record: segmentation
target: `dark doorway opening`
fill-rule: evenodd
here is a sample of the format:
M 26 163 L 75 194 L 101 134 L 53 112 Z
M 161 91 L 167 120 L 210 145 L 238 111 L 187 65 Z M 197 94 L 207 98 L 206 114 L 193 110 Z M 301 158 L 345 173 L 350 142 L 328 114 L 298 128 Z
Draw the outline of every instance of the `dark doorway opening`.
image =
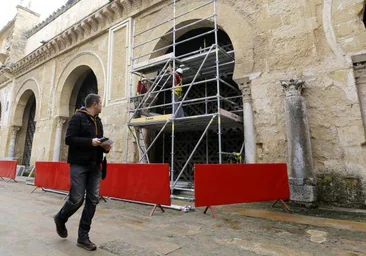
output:
M 27 120 L 28 119 L 27 123 L 24 149 L 23 158 L 23 162 L 22 164 L 27 168 L 29 168 L 30 164 L 32 148 L 33 140 L 34 135 L 36 126 L 35 118 L 36 108 L 36 102 L 34 94 L 32 94 L 29 99 L 26 105 L 24 113 L 23 120 Z
M 77 95 L 76 103 L 75 106 L 75 110 L 78 109 L 79 109 L 83 106 L 85 106 L 85 99 L 88 94 L 93 93 L 98 94 L 98 89 L 96 76 L 92 70 L 89 70 L 84 80 L 83 81 L 79 81 L 81 82 L 81 86 Z
M 366 5 L 364 5 L 363 15 L 362 19 L 365 27 L 366 27 Z

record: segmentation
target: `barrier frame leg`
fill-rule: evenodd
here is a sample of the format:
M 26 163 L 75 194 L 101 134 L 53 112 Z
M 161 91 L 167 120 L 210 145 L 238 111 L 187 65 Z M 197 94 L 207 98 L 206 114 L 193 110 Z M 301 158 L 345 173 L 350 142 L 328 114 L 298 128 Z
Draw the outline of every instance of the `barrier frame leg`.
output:
M 4 180 L 3 177 L 0 177 L 3 181 Z
M 277 200 L 272 204 L 272 208 L 276 205 L 278 201 L 280 201 L 283 206 L 284 206 L 286 211 L 290 213 L 293 213 L 291 209 L 286 203 L 285 201 L 284 203 L 284 200 Z
M 160 208 L 162 212 L 165 212 L 161 205 L 159 204 L 155 204 L 149 216 L 151 216 L 149 217 L 153 216 L 156 209 L 158 206 Z
M 30 192 L 32 193 L 40 187 L 36 187 Z
M 217 218 L 217 216 L 212 206 L 207 206 L 203 213 L 206 214 L 206 213 L 209 208 L 212 214 L 215 219 Z
M 107 201 L 104 197 L 100 195 L 100 197 L 106 204 Z
M 42 190 L 42 191 L 47 192 L 43 187 L 38 187 L 38 186 L 34 188 L 31 192 L 32 193 L 39 188 L 43 189 Z
M 14 179 L 10 178 L 9 179 L 6 183 L 8 183 L 12 180 L 16 183 L 18 182 Z

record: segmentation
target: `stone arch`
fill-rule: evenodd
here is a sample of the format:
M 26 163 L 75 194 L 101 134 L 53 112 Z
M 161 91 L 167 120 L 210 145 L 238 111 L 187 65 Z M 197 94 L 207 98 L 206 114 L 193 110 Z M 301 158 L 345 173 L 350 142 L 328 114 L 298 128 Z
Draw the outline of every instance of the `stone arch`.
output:
M 54 99 L 55 104 L 54 107 L 54 115 L 57 116 L 70 117 L 70 102 L 73 101 L 73 97 L 76 97 L 75 93 L 75 86 L 81 85 L 79 82 L 82 77 L 86 77 L 88 71 L 92 70 L 96 77 L 98 85 L 99 90 L 99 94 L 104 100 L 105 98 L 106 72 L 102 61 L 100 57 L 95 54 L 91 52 L 82 52 L 73 57 L 65 66 L 62 70 L 61 74 L 57 80 L 56 87 L 56 91 Z
M 188 15 L 185 20 L 181 21 L 177 24 L 177 29 L 183 28 L 176 33 L 176 41 L 184 40 L 190 37 L 194 37 L 198 35 L 209 31 L 214 28 L 214 22 L 208 21 L 198 22 L 203 17 L 207 17 L 209 13 L 198 13 L 198 16 Z M 185 159 L 188 159 L 189 154 L 183 150 L 177 150 L 177 148 L 193 148 L 196 144 L 202 134 L 202 131 L 195 131 L 176 131 L 175 136 L 175 154 L 174 169 L 179 170 L 186 164 Z M 149 57 L 152 59 L 172 51 L 169 46 L 173 40 L 171 32 L 172 28 L 166 29 L 166 25 L 158 32 L 154 32 L 155 36 L 163 34 L 167 34 L 156 43 L 148 46 L 144 49 L 144 53 L 153 52 Z M 222 147 L 228 149 L 228 152 L 238 152 L 243 142 L 243 133 L 242 129 L 231 128 L 222 130 Z M 186 181 L 192 181 L 194 176 L 193 173 L 193 165 L 194 161 L 215 163 L 219 161 L 219 157 L 213 156 L 207 157 L 205 152 L 206 148 L 201 143 L 194 155 L 195 160 L 189 160 L 187 170 L 180 178 Z M 158 138 L 158 140 L 152 149 L 150 156 L 153 162 L 167 162 L 171 161 L 169 151 L 172 146 L 169 140 Z M 231 36 L 239 37 L 244 35 L 235 34 L 236 30 L 231 30 L 231 35 L 228 34 L 222 20 L 222 22 L 218 21 L 218 26 L 221 36 L 218 41 L 221 46 L 228 44 L 232 45 L 235 51 L 235 60 L 243 57 L 241 48 L 241 44 L 238 44 L 238 38 L 235 46 Z M 197 86 L 194 90 L 189 91 L 192 98 L 199 98 L 205 95 L 216 95 L 216 88 L 206 84 L 201 86 Z M 178 45 L 176 49 L 176 57 L 197 50 L 200 46 L 195 40 L 190 45 L 186 44 Z M 192 112 L 189 106 L 186 106 L 184 111 L 186 116 L 191 116 L 204 114 L 210 111 L 214 111 L 215 107 L 206 105 L 206 109 L 198 107 Z M 214 153 L 219 141 L 215 131 L 207 131 L 207 144 L 210 139 L 210 148 Z M 169 93 L 163 96 L 163 100 L 158 98 L 156 105 L 162 104 L 165 102 L 171 102 L 171 96 Z M 240 68 L 241 74 L 239 75 L 252 72 L 253 64 L 247 66 L 247 71 Z M 213 34 L 204 37 L 208 42 L 206 47 L 211 47 Z M 230 75 L 226 78 L 231 80 L 230 84 L 233 84 L 231 79 L 233 69 L 239 67 L 232 64 L 230 66 Z M 157 108 L 155 111 L 160 114 L 166 113 Z M 189 83 L 191 78 L 184 78 L 185 83 Z M 241 97 L 241 93 L 236 91 L 235 96 Z M 221 95 L 224 95 L 223 89 L 221 87 Z M 186 10 L 193 8 L 184 6 Z M 230 30 L 230 26 L 226 23 L 226 27 Z M 225 6 L 221 5 L 221 11 Z M 212 92 L 209 88 L 215 88 Z M 175 177 L 179 173 L 174 173 Z M 193 23 L 195 25 L 187 26 Z M 195 3 L 196 7 L 199 4 Z
M 366 47 L 366 43 L 364 39 L 366 36 L 366 30 L 363 21 L 363 16 L 366 3 L 365 1 L 359 1 L 356 3 L 355 1 L 341 0 L 336 1 L 332 0 L 324 0 L 323 7 L 323 26 L 325 35 L 328 43 L 333 52 L 337 57 L 338 60 L 345 60 L 350 63 L 349 53 L 363 52 Z M 349 33 L 345 32 L 345 27 L 349 29 Z
M 234 71 L 234 80 L 247 75 L 253 71 L 254 65 L 254 36 L 251 25 L 243 19 L 243 15 L 236 9 L 228 3 L 222 2 L 217 2 L 218 23 L 218 27 L 226 33 L 230 37 L 235 51 L 236 60 Z M 193 22 L 212 15 L 212 10 L 203 8 L 200 12 L 193 12 L 179 19 L 178 28 Z M 172 40 L 171 36 L 164 36 L 158 43 L 154 42 L 150 44 L 146 44 L 141 50 L 145 53 L 151 52 L 158 48 L 155 46 L 163 47 L 168 45 Z M 163 35 L 171 30 L 171 23 L 166 23 L 153 31 L 153 35 L 147 35 L 148 38 L 158 35 Z M 206 22 L 202 22 L 177 32 L 176 36 L 178 37 L 184 34 L 189 30 L 211 26 L 214 23 Z M 185 2 L 185 9 L 187 10 L 194 9 L 199 1 L 194 1 L 190 0 Z M 150 56 L 152 58 L 162 54 L 158 52 Z M 167 11 L 166 8 L 173 8 L 170 6 L 165 8 L 161 11 Z M 226 18 L 230 16 L 230 20 Z
M 31 96 L 34 95 L 37 103 L 36 108 L 35 121 L 39 120 L 40 117 L 39 90 L 38 82 L 33 78 L 30 78 L 23 82 L 23 83 L 19 89 L 15 94 L 16 96 L 15 98 L 13 111 L 11 117 L 11 125 L 16 126 L 22 126 L 23 116 L 25 108 Z

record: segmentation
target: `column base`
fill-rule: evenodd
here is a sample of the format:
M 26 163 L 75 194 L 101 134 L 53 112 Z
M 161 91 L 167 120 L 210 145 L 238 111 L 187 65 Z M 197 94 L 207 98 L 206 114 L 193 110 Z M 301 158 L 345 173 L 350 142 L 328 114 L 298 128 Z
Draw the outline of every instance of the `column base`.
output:
M 298 185 L 290 184 L 290 199 L 296 203 L 303 205 L 307 207 L 316 207 L 317 205 L 317 199 L 316 186 L 306 185 Z

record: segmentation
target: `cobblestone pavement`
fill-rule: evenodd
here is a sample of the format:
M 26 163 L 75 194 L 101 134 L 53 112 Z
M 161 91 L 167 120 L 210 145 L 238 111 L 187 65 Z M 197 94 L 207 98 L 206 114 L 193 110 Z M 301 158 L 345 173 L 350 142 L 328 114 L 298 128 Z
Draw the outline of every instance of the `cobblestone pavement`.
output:
M 52 193 L 46 193 L 39 189 L 32 194 L 33 187 L 20 183 L 7 182 L 0 180 L 0 256 L 17 255 L 50 255 L 55 256 L 78 255 L 127 255 L 131 256 L 154 255 L 287 255 L 295 256 L 320 255 L 331 255 L 348 256 L 366 255 L 366 213 L 355 213 L 354 218 L 348 211 L 346 219 L 339 219 L 286 213 L 280 208 L 270 209 L 270 202 L 259 206 L 254 204 L 245 204 L 215 207 L 218 218 L 214 219 L 210 214 L 204 215 L 201 207 L 193 212 L 184 213 L 168 209 L 165 213 L 157 211 L 153 217 L 149 217 L 151 206 L 140 205 L 110 200 L 106 202 L 101 201 L 97 208 L 90 235 L 92 241 L 98 245 L 98 250 L 94 252 L 88 252 L 76 246 L 77 225 L 81 214 L 81 209 L 72 217 L 67 224 L 70 236 L 66 239 L 61 239 L 56 233 L 52 217 L 64 203 L 64 196 Z M 342 216 L 343 212 L 338 212 L 337 216 Z

